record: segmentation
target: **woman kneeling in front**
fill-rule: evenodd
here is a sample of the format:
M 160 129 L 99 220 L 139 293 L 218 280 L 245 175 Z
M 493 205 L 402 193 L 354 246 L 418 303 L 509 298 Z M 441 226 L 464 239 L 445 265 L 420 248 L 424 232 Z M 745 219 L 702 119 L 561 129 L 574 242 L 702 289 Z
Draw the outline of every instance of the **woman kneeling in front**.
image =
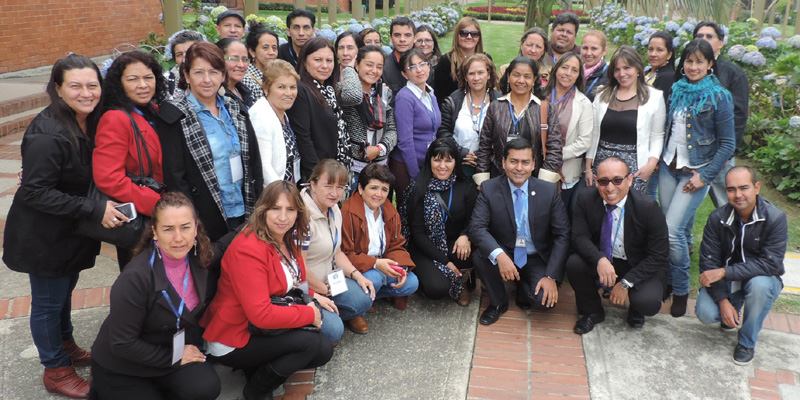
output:
M 342 231 L 343 238 L 341 249 L 359 272 L 373 283 L 376 294 L 375 298 L 390 298 L 395 308 L 403 311 L 407 306 L 408 296 L 417 290 L 419 283 L 415 274 L 411 271 L 415 266 L 404 246 L 406 240 L 401 233 L 401 224 L 399 214 L 388 198 L 389 192 L 394 182 L 394 176 L 386 165 L 370 164 L 360 173 L 358 191 L 342 204 Z

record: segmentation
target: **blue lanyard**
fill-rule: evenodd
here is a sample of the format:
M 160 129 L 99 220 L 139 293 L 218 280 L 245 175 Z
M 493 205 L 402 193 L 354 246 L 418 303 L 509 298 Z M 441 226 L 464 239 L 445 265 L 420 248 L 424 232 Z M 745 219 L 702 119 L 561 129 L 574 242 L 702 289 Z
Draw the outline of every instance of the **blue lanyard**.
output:
M 586 88 L 585 93 L 591 93 L 592 88 L 596 85 L 596 83 L 603 77 L 601 76 L 594 80 L 588 88 Z M 603 67 L 602 72 L 605 72 L 608 66 L 608 64 L 605 64 Z
M 570 90 L 569 90 L 567 94 L 557 101 L 555 100 L 556 90 L 554 87 L 552 93 L 551 98 L 551 103 L 554 103 L 554 105 L 557 105 L 569 96 L 575 88 L 574 84 Z
M 620 227 L 624 224 L 624 217 L 625 209 L 626 208 L 622 207 L 618 224 L 611 246 L 611 251 L 612 257 L 613 259 L 613 251 L 618 235 L 620 231 Z
M 558 59 L 555 55 L 554 53 L 553 56 L 553 62 L 554 64 L 557 63 Z
M 448 203 L 447 210 L 449 211 L 451 207 L 453 195 L 453 187 L 451 186 L 450 190 Z M 448 218 L 448 215 L 443 208 L 443 222 L 446 223 Z
M 151 127 L 155 128 L 155 122 L 151 121 L 148 120 L 144 115 L 141 110 L 140 111 L 137 107 L 133 107 L 134 112 L 138 114 L 144 118 L 146 122 L 151 125 Z
M 380 250 L 381 256 L 382 256 L 385 250 L 385 235 L 386 237 L 385 228 L 385 224 L 383 229 L 378 232 L 380 246 Z M 383 208 L 381 204 L 380 209 L 380 217 L 383 218 Z
M 293 283 L 293 287 L 295 288 L 299 287 L 300 281 L 300 269 L 294 257 L 292 256 L 290 250 L 290 257 L 287 257 L 282 251 L 279 246 L 275 246 L 280 256 L 290 270 L 290 275 L 292 275 Z
M 336 268 L 336 262 L 335 258 L 336 254 L 336 248 L 338 243 L 339 237 L 339 231 L 336 225 L 335 220 L 335 214 L 332 212 L 332 208 L 328 208 L 329 230 L 331 235 L 331 239 L 333 244 L 333 255 L 332 264 L 334 271 Z M 333 228 L 333 231 L 330 231 L 330 228 Z
M 509 98 L 508 105 L 511 116 L 512 122 L 514 128 L 514 132 L 517 133 L 517 126 L 519 121 L 522 117 L 522 115 L 519 116 L 521 117 L 516 117 L 510 100 Z
M 166 290 L 162 290 L 161 292 L 173 313 L 176 315 L 176 329 L 180 329 L 180 317 L 184 308 L 185 304 L 185 300 L 183 296 L 181 298 L 178 309 L 175 306 Z M 188 254 L 185 259 L 186 263 L 186 268 L 184 276 L 182 293 L 185 295 L 187 288 L 188 284 L 189 270 L 189 265 Z M 151 255 L 150 262 L 150 267 L 152 271 L 153 265 L 157 249 L 155 249 Z

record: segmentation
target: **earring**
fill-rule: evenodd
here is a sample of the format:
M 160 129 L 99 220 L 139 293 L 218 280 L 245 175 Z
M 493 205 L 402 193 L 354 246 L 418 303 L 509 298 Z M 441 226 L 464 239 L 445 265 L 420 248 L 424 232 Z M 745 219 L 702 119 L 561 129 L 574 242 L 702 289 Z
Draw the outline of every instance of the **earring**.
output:
M 685 71 L 683 67 L 682 67 L 680 71 L 681 76 L 682 75 L 685 75 Z
M 197 241 L 195 238 L 194 243 L 194 255 L 197 256 Z
M 225 90 L 223 86 L 220 86 L 219 90 L 218 88 L 218 93 L 220 96 L 224 96 L 225 94 Z
M 709 68 L 707 72 L 708 75 L 712 75 L 714 74 L 714 70 L 713 67 L 711 68 Z

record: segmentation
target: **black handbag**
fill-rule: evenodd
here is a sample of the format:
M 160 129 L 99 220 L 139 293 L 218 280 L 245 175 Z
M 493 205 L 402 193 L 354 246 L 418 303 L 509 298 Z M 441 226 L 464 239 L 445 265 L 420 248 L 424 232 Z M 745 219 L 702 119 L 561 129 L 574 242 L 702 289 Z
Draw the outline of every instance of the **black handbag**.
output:
M 83 220 L 79 223 L 78 233 L 96 240 L 106 242 L 125 249 L 134 249 L 139 242 L 144 232 L 150 225 L 150 217 L 142 215 L 137 215 L 136 219 L 115 228 L 109 229 L 102 226 L 102 222 Z M 153 166 L 147 145 L 143 136 L 131 114 L 125 110 L 119 109 L 129 117 L 133 128 L 139 161 L 140 175 L 126 174 L 134 184 L 149 188 L 159 194 L 166 186 L 153 178 Z M 87 196 L 90 199 L 102 202 L 104 204 L 109 201 L 119 202 L 100 191 L 92 180 Z M 143 164 L 142 149 L 143 147 L 150 172 L 146 175 Z
M 321 310 L 318 301 L 299 289 L 292 289 L 284 296 L 270 296 L 271 302 L 273 306 L 285 306 L 314 304 Z M 296 328 L 291 328 L 269 329 L 259 328 L 248 321 L 248 330 L 251 335 L 256 336 L 276 336 L 289 331 L 296 329 L 314 332 L 320 332 L 320 329 L 312 324 Z

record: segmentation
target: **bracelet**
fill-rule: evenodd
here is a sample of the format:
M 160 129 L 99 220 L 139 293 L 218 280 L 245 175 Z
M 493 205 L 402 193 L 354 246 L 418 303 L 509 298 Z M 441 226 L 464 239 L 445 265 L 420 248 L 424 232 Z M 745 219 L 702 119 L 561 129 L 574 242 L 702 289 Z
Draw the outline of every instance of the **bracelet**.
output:
M 354 279 L 354 274 L 361 271 L 358 271 L 360 270 L 354 269 L 355 270 L 351 273 L 350 278 L 351 279 L 355 280 Z
M 325 282 L 325 285 L 327 289 L 327 293 L 324 295 L 327 297 L 331 295 L 331 288 L 329 282 Z

